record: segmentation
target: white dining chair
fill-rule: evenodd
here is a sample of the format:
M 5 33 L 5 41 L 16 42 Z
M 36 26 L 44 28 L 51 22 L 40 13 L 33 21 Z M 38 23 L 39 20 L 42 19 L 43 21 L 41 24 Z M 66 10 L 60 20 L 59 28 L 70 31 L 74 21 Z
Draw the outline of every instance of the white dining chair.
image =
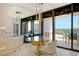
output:
M 57 49 L 56 45 L 56 41 L 53 41 L 48 44 L 49 45 L 45 44 L 48 46 L 42 46 L 40 49 L 40 51 L 44 54 L 53 55 L 57 55 L 56 50 L 57 52 L 56 47 Z

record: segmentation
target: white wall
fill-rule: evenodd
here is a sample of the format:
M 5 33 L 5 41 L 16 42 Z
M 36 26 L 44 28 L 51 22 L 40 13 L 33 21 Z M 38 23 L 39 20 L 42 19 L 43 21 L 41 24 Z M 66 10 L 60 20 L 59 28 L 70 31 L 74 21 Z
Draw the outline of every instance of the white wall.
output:
M 16 12 L 17 10 L 23 13 L 19 16 L 22 18 L 24 18 L 22 17 L 26 15 L 25 11 L 26 12 L 25 10 L 27 10 L 19 7 L 14 6 L 2 5 L 0 3 L 0 27 L 5 27 L 6 28 L 6 32 L 8 32 L 8 34 L 13 35 L 13 24 L 16 23 L 18 23 L 20 25 L 20 20 L 17 22 L 16 21 Z M 19 27 L 19 34 L 20 32 L 20 26 Z M 17 18 L 17 20 L 18 20 L 18 19 Z
M 0 5 L 0 27 L 5 27 L 7 32 L 11 32 L 12 26 L 11 28 L 11 23 L 12 23 L 11 19 L 8 14 L 8 13 L 10 9 L 10 7 L 6 6 Z

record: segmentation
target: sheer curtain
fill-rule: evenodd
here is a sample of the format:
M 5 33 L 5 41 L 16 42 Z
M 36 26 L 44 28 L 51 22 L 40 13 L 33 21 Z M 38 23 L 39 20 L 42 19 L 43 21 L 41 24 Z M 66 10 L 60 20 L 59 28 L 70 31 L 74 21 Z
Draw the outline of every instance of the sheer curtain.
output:
M 44 29 L 43 27 L 44 36 L 47 37 L 48 35 L 48 40 L 52 41 L 52 17 L 48 18 L 45 18 L 44 21 Z

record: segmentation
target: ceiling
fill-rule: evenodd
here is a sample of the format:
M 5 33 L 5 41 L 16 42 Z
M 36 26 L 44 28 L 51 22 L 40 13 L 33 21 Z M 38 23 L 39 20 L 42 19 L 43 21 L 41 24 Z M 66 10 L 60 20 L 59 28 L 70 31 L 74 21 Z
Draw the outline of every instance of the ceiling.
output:
M 42 12 L 45 11 L 56 8 L 62 6 L 69 4 L 71 3 L 44 3 L 41 5 L 42 11 Z M 36 9 L 36 3 L 8 3 L 8 5 L 16 6 L 25 8 L 29 10 L 30 11 L 35 11 Z
M 36 3 L 5 3 L 5 5 L 7 5 L 19 7 L 24 8 L 26 10 L 26 14 L 29 14 L 25 17 L 30 16 L 36 14 Z M 57 8 L 65 5 L 70 4 L 71 3 L 43 3 L 41 6 L 41 10 L 42 12 L 47 11 L 51 9 Z

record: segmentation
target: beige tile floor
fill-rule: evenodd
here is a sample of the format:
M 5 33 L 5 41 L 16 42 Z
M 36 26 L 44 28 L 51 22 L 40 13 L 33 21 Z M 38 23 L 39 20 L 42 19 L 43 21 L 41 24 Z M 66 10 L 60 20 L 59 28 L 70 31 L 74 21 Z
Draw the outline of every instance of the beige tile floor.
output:
M 25 44 L 21 47 L 19 48 L 21 49 L 17 49 L 17 51 L 7 54 L 6 56 L 35 56 L 35 53 L 34 55 L 36 47 L 31 45 L 30 43 L 26 44 Z
M 8 56 L 35 56 L 35 51 L 36 47 L 32 45 L 30 43 L 28 44 L 24 44 L 20 49 L 16 49 L 18 50 L 16 51 L 5 55 Z M 79 56 L 79 52 L 76 52 L 72 51 L 59 48 L 57 48 L 57 56 Z M 42 56 L 46 56 L 48 55 L 44 55 Z

